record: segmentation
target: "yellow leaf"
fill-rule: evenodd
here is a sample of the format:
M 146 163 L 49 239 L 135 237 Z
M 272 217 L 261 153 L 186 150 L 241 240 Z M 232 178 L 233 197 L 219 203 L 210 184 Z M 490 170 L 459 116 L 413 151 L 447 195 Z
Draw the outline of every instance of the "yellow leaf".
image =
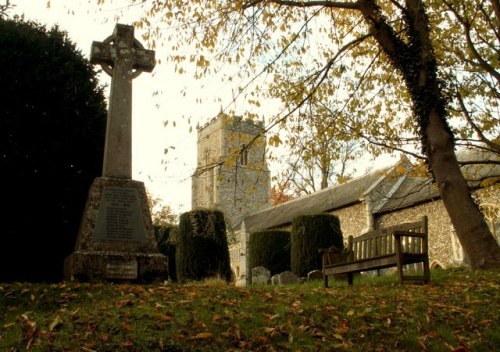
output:
M 55 328 L 56 327 L 62 323 L 62 321 L 59 316 L 56 316 L 54 320 L 50 323 L 49 327 L 49 331 L 52 332 Z
M 353 316 L 355 314 L 354 310 L 351 310 L 347 312 L 347 316 Z

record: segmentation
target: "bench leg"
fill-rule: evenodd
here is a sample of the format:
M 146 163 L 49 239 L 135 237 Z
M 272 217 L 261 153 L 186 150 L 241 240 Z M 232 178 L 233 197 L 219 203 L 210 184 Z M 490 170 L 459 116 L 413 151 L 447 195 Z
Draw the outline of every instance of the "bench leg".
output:
M 404 277 L 403 276 L 403 267 L 399 260 L 397 264 L 397 268 L 399 279 L 399 283 L 402 284 L 403 284 Z
M 348 281 L 348 285 L 353 285 L 353 273 L 348 273 L 347 275 Z
M 323 273 L 324 288 L 328 288 L 328 275 L 324 274 Z
M 430 282 L 430 272 L 429 263 L 428 258 L 426 261 L 425 259 L 423 263 L 424 281 L 426 284 Z

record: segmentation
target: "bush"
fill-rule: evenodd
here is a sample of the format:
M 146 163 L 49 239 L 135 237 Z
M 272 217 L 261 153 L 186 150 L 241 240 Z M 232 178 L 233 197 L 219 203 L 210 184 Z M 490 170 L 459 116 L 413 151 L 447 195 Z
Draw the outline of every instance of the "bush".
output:
M 315 215 L 307 215 L 294 218 L 292 222 L 291 237 L 291 267 L 293 272 L 299 276 L 306 276 L 308 272 L 321 268 L 321 257 L 318 252 L 319 249 L 334 246 L 340 249 L 344 247 L 342 234 L 338 217 L 330 214 L 319 214 Z
M 100 87 L 93 67 L 75 47 L 64 32 L 55 27 L 49 30 L 37 23 L 0 18 L 0 96 L 1 108 L 0 131 L 0 162 L 3 210 L 2 217 L 2 243 L 0 251 L 0 281 L 58 281 L 62 279 L 64 257 L 72 253 L 91 182 L 101 174 L 106 120 L 106 106 L 102 87 Z
M 263 266 L 270 270 L 272 276 L 273 275 L 290 270 L 290 231 L 270 230 L 266 231 L 260 231 L 252 233 L 250 235 L 248 247 L 249 259 L 249 265 L 250 269 L 259 266 Z
M 200 280 L 212 277 L 221 277 L 227 281 L 231 281 L 232 275 L 230 265 L 229 252 L 224 217 L 222 212 L 215 210 L 210 210 L 200 209 L 185 213 L 180 216 L 179 230 L 179 234 L 176 252 L 176 260 L 177 278 L 179 281 L 194 280 Z
M 175 225 L 166 225 L 164 226 L 154 226 L 154 233 L 158 248 L 159 252 L 167 257 L 168 263 L 168 274 L 169 280 L 176 281 L 177 279 L 175 257 L 178 238 L 179 227 Z

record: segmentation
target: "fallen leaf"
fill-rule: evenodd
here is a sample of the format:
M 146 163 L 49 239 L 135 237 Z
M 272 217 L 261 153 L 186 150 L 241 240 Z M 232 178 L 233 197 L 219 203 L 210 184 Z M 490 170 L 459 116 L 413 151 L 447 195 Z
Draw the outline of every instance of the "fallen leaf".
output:
M 173 316 L 172 313 L 168 312 L 166 313 L 165 314 L 160 316 L 160 319 L 163 321 L 171 321 L 173 320 Z
M 266 336 L 256 336 L 256 339 L 262 343 L 260 344 L 266 344 L 270 341 L 269 340 Z
M 122 325 L 123 329 L 127 332 L 131 332 L 132 328 L 130 324 L 131 323 L 123 323 Z
M 130 348 L 134 346 L 134 342 L 132 340 L 128 340 L 124 342 L 123 341 L 122 346 L 126 348 Z
M 195 340 L 212 339 L 213 337 L 214 336 L 210 333 L 206 332 L 201 332 L 191 337 L 191 339 Z
M 58 325 L 62 324 L 62 321 L 59 316 L 56 316 L 52 322 L 50 323 L 49 327 L 49 331 L 52 332 Z
M 207 327 L 205 323 L 201 322 L 197 322 L 192 325 L 192 329 L 206 329 Z
M 120 308 L 127 306 L 131 306 L 135 303 L 130 299 L 125 299 L 117 301 L 116 305 L 119 309 Z

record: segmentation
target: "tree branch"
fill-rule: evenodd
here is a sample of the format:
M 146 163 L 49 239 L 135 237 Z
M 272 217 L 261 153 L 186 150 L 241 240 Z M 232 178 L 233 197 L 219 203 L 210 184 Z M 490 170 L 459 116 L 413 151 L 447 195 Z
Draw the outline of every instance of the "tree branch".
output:
M 471 52 L 473 57 L 478 61 L 474 64 L 482 68 L 492 76 L 500 83 L 500 73 L 496 71 L 494 67 L 484 60 L 477 50 L 472 40 L 470 30 L 471 32 L 471 26 L 470 22 L 463 18 L 453 6 L 447 1 L 443 0 L 444 3 L 450 12 L 452 12 L 457 20 L 462 26 L 468 47 Z
M 320 1 L 322 0 L 314 1 L 304 1 L 282 0 L 254 0 L 243 5 L 243 9 L 245 9 L 259 5 L 274 4 L 291 7 L 299 7 L 303 8 L 312 7 L 338 8 L 349 9 L 357 9 L 358 1 L 353 2 L 349 2 L 341 1 L 343 2 L 331 1 Z
M 467 121 L 471 127 L 476 133 L 479 137 L 482 142 L 486 144 L 486 145 L 500 154 L 500 145 L 497 144 L 491 141 L 484 135 L 479 127 L 473 122 L 468 110 L 467 109 L 464 102 L 462 97 L 459 91 L 457 90 L 456 96 L 464 116 Z

